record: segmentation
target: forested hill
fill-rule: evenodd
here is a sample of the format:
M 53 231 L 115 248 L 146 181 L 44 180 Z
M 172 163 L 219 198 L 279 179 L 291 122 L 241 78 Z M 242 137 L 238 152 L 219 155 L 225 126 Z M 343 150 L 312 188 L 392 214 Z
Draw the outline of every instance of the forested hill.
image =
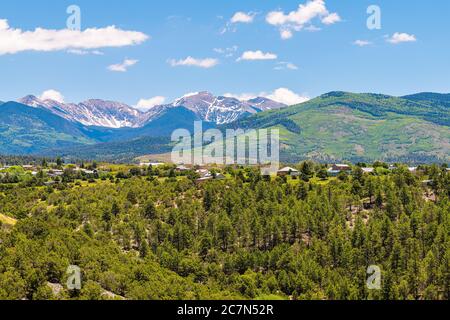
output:
M 340 106 L 349 108 L 353 110 L 363 112 L 375 117 L 387 117 L 389 113 L 399 114 L 419 117 L 430 122 L 450 126 L 450 108 L 445 104 L 450 102 L 449 95 L 427 94 L 420 94 L 408 96 L 401 98 L 379 94 L 360 94 L 344 92 L 331 92 L 304 103 L 280 110 L 274 110 L 252 116 L 229 125 L 231 127 L 248 127 L 255 124 L 262 126 L 270 123 L 269 118 L 288 118 L 294 115 L 305 111 L 325 109 L 331 106 Z M 434 102 L 433 105 L 428 102 Z
M 370 161 L 377 159 L 388 161 L 423 162 L 450 162 L 450 110 L 444 99 L 434 99 L 432 104 L 422 96 L 400 98 L 377 94 L 357 94 L 342 92 L 332 92 L 302 104 L 279 110 L 257 114 L 227 126 L 237 128 L 281 128 L 282 150 L 282 157 L 285 161 L 292 162 L 307 158 L 330 162 L 342 160 L 356 161 Z
M 347 174 L 342 173 L 336 178 L 328 178 L 324 166 L 306 162 L 296 166 L 301 171 L 301 179 L 261 177 L 259 170 L 244 168 L 210 169 L 225 174 L 225 179 L 195 184 L 195 172 L 176 173 L 173 166 L 143 169 L 103 165 L 104 172 L 85 175 L 68 167 L 57 183 L 49 184 L 44 173 L 33 177 L 16 168 L 9 169 L 7 182 L 0 185 L 0 299 L 195 299 L 314 299 L 318 300 L 367 299 L 450 299 L 449 267 L 450 255 L 450 173 L 445 167 L 425 166 L 413 173 L 404 166 L 389 172 L 383 164 L 377 164 L 373 174 L 363 174 L 362 169 L 356 166 Z M 82 274 L 82 290 L 68 290 L 66 270 L 70 264 L 80 267 Z M 378 266 L 382 279 L 380 290 L 368 290 L 368 266 Z
M 427 104 L 430 105 L 438 107 L 438 108 L 443 106 L 449 110 L 450 108 L 450 94 L 446 94 L 432 93 L 426 92 L 428 93 L 421 93 L 405 96 L 402 98 L 409 100 Z

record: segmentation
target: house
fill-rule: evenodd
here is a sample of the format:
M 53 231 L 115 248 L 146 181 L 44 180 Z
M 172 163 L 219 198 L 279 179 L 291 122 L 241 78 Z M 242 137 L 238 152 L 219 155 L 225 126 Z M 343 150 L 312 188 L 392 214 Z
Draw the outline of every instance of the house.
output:
M 361 168 L 364 174 L 371 174 L 375 172 L 375 169 L 371 167 L 366 167 L 368 168 Z
M 335 164 L 330 168 L 334 171 L 340 171 L 338 172 L 345 171 L 351 171 L 351 167 L 349 165 L 345 164 Z
M 415 173 L 416 172 L 418 168 L 416 167 L 409 167 L 408 169 L 411 173 Z
M 23 165 L 22 168 L 27 171 L 32 171 L 34 168 L 34 166 L 32 165 Z
M 226 179 L 225 175 L 221 174 L 222 173 L 217 173 L 214 178 L 216 180 L 224 180 Z
M 333 177 L 338 176 L 341 171 L 337 170 L 333 170 L 333 168 L 329 168 L 327 171 L 328 175 Z
M 56 177 L 61 176 L 64 174 L 64 171 L 62 170 L 53 169 L 47 172 L 48 176 L 52 177 Z
M 158 163 L 160 162 L 153 163 L 149 163 L 143 162 L 139 164 L 141 165 L 139 166 L 144 167 L 156 167 L 166 165 L 163 163 Z
M 392 171 L 398 168 L 394 165 L 390 165 L 389 168 L 390 171 Z
M 83 171 L 84 173 L 89 175 L 98 174 L 98 170 L 90 170 L 82 169 L 82 173 Z
M 279 177 L 286 176 L 299 176 L 299 171 L 293 168 L 289 167 L 287 167 L 280 169 L 277 173 L 277 174 Z
M 200 169 L 196 170 L 196 173 L 199 174 L 202 178 L 205 177 L 212 177 L 212 175 L 209 170 L 205 169 Z
M 329 175 L 334 177 L 339 175 L 342 172 L 346 172 L 351 171 L 351 167 L 349 165 L 343 164 L 335 164 L 327 170 L 328 174 Z
M 195 181 L 196 184 L 201 184 L 214 179 L 212 175 L 211 176 L 207 176 L 200 178 L 196 180 Z
M 190 169 L 183 165 L 180 165 L 176 167 L 176 171 L 181 172 L 185 172 L 190 170 Z

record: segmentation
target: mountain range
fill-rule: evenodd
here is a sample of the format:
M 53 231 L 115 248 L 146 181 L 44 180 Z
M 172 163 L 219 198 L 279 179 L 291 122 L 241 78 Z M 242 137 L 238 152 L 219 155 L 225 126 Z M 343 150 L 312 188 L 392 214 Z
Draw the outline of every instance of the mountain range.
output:
M 283 108 L 287 106 L 266 98 L 260 97 L 246 101 L 241 101 L 237 99 L 229 97 L 217 97 L 208 92 L 199 92 L 186 95 L 169 104 L 156 106 L 145 112 L 140 111 L 126 104 L 112 101 L 108 101 L 97 99 L 88 100 L 77 104 L 71 103 L 63 103 L 52 100 L 42 100 L 33 95 L 29 95 L 18 100 L 19 103 L 32 107 L 45 109 L 67 120 L 79 123 L 86 126 L 95 126 L 109 128 L 136 128 L 143 127 L 171 109 L 183 107 L 192 112 L 202 121 L 211 122 L 218 124 L 226 124 L 237 120 L 247 115 L 254 114 L 258 112 Z
M 310 159 L 321 161 L 366 161 L 377 160 L 415 162 L 450 162 L 450 94 L 422 93 L 401 97 L 376 94 L 358 94 L 343 92 L 331 92 L 299 105 L 287 106 L 262 97 L 244 101 L 229 97 L 217 97 L 206 91 L 183 96 L 170 104 L 155 106 L 145 113 L 123 103 L 94 99 L 76 104 L 45 100 L 29 95 L 15 102 L 0 102 L 0 154 L 35 154 L 49 156 L 59 155 L 71 158 L 83 158 L 113 161 L 130 161 L 139 156 L 169 152 L 171 148 L 170 136 L 174 129 L 184 128 L 192 131 L 194 121 L 203 120 L 205 128 L 279 128 L 281 135 L 281 159 L 288 162 Z

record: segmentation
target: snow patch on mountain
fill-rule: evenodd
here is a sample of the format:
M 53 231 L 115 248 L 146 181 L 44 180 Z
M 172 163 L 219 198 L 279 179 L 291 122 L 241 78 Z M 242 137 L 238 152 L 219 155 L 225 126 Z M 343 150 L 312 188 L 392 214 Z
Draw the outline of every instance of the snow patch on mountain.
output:
M 71 103 L 63 103 L 52 100 L 42 100 L 32 95 L 27 96 L 19 100 L 20 103 L 36 108 L 43 108 L 49 110 L 55 114 L 71 121 L 80 123 L 87 126 L 95 126 L 111 128 L 121 128 L 125 127 L 136 128 L 144 126 L 148 123 L 158 118 L 169 109 L 174 108 L 182 107 L 191 111 L 204 121 L 212 122 L 218 124 L 225 124 L 233 122 L 248 114 L 253 114 L 264 111 L 283 108 L 287 106 L 267 98 L 260 97 L 245 101 L 238 100 L 237 98 L 221 96 L 217 97 L 207 91 L 187 94 L 176 100 L 171 104 L 156 106 L 145 112 L 140 111 L 128 105 L 122 103 L 97 99 L 91 99 L 77 104 Z

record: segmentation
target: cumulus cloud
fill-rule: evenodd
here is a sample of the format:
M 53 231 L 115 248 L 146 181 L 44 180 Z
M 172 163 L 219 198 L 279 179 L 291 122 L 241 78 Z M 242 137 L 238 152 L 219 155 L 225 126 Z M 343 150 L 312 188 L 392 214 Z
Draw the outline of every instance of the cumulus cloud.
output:
M 331 13 L 323 18 L 322 21 L 323 24 L 328 25 L 334 24 L 341 21 L 341 20 L 340 16 L 336 13 Z
M 39 97 L 39 99 L 44 101 L 47 100 L 51 100 L 56 101 L 62 103 L 64 103 L 64 96 L 59 92 L 55 90 L 51 89 L 43 92 Z
M 255 15 L 254 13 L 236 12 L 233 16 L 230 21 L 232 23 L 247 23 L 245 24 L 252 23 L 254 20 Z
M 397 32 L 392 35 L 392 36 L 387 38 L 387 40 L 389 43 L 396 44 L 407 42 L 416 42 L 417 40 L 415 36 L 416 35 L 412 35 L 405 33 L 401 33 Z
M 264 92 L 257 94 L 250 93 L 234 94 L 228 93 L 223 95 L 226 97 L 232 97 L 242 101 L 246 101 L 258 97 L 264 97 L 270 99 L 274 101 L 288 105 L 293 105 L 305 102 L 311 99 L 306 96 L 296 93 L 289 89 L 285 88 L 279 88 L 270 93 Z
M 245 60 L 249 61 L 256 60 L 275 60 L 278 58 L 276 54 L 272 53 L 265 53 L 260 50 L 256 50 L 258 51 L 247 51 L 243 53 L 241 57 L 237 59 L 237 61 L 241 61 Z
M 293 105 L 305 102 L 309 100 L 309 97 L 306 97 L 296 93 L 286 88 L 280 88 L 278 89 L 277 89 L 272 93 L 266 96 L 268 98 L 275 101 L 286 104 L 287 105 Z
M 166 98 L 162 96 L 158 96 L 148 99 L 140 99 L 135 108 L 144 112 L 149 110 L 156 106 L 164 104 L 166 100 Z
M 329 25 L 334 24 L 341 21 L 341 18 L 338 13 L 330 13 L 327 8 L 324 0 L 311 0 L 304 4 L 300 4 L 297 10 L 286 13 L 282 11 L 273 11 L 268 13 L 266 17 L 266 22 L 271 25 L 278 27 L 280 30 L 280 37 L 285 40 L 292 38 L 294 31 L 298 31 L 309 28 L 315 19 L 319 19 L 322 24 Z
M 368 46 L 372 44 L 372 42 L 365 40 L 357 40 L 353 42 L 354 45 L 362 47 Z
M 298 66 L 293 63 L 289 62 L 278 62 L 274 69 L 277 70 L 297 70 L 299 69 Z
M 117 64 L 115 64 L 108 66 L 108 70 L 115 72 L 127 72 L 129 67 L 130 67 L 138 63 L 139 61 L 140 60 L 126 59 L 121 63 Z
M 253 12 L 245 13 L 247 12 L 238 11 L 240 12 L 236 12 L 226 24 L 226 26 L 222 28 L 221 34 L 224 34 L 230 31 L 231 32 L 235 32 L 238 30 L 237 29 L 236 25 L 241 23 L 244 24 L 248 24 L 253 23 L 256 15 L 257 14 Z
M 172 59 L 167 62 L 173 67 L 182 66 L 191 66 L 203 68 L 211 68 L 217 65 L 219 62 L 218 60 L 213 58 L 199 59 L 194 58 L 190 56 L 185 59 L 178 60 Z
M 81 50 L 92 50 L 110 47 L 122 47 L 140 44 L 150 38 L 142 32 L 121 30 L 113 26 L 102 28 L 90 28 L 82 31 L 65 29 L 55 30 L 41 28 L 37 28 L 32 31 L 24 31 L 20 29 L 15 29 L 9 26 L 8 20 L 0 19 L 0 55 L 9 54 L 14 54 L 25 51 L 41 51 L 45 52 L 76 49 Z

